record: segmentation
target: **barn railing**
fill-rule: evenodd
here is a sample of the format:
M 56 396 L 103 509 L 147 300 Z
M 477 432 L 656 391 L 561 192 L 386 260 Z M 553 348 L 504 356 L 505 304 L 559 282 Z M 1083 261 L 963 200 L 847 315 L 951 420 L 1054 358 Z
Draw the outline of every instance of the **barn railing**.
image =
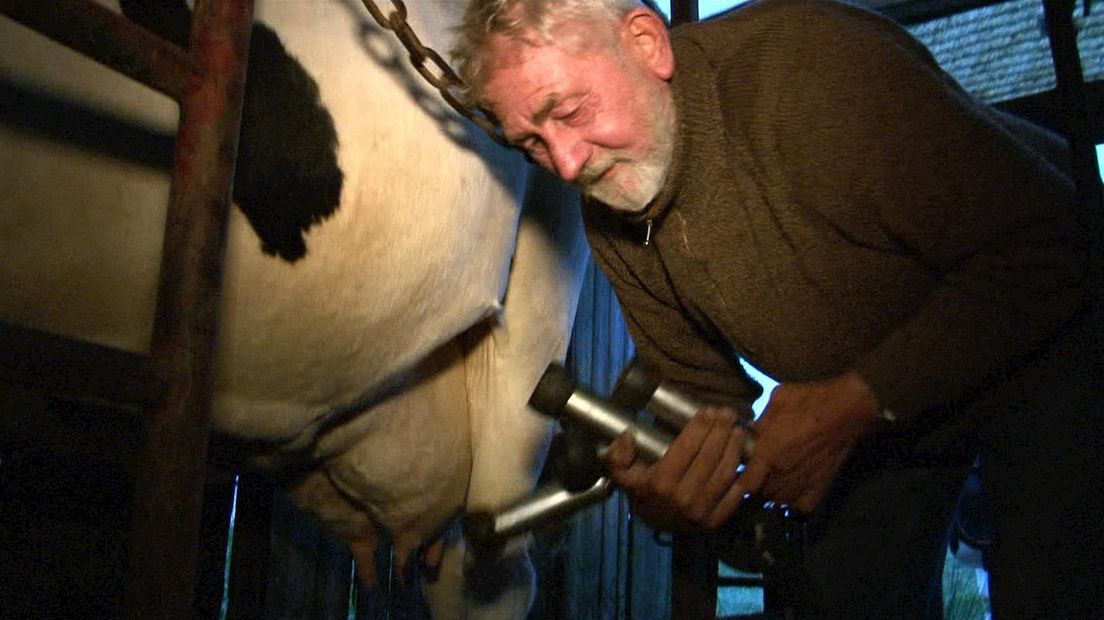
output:
M 91 0 L 0 0 L 0 13 L 177 100 L 180 110 L 154 326 L 148 366 L 131 356 L 14 327 L 0 334 L 6 344 L 23 342 L 24 354 L 5 346 L 5 379 L 20 388 L 35 387 L 54 391 L 87 392 L 87 396 L 149 401 L 142 416 L 144 438 L 135 486 L 128 573 L 122 601 L 126 618 L 192 618 L 201 504 L 209 426 L 209 404 L 224 242 L 237 142 L 253 8 L 253 0 L 196 0 L 189 48 L 184 51 Z M 113 364 L 124 368 L 122 387 L 114 381 L 120 376 L 105 371 Z M 152 387 L 136 387 L 131 383 L 151 379 Z

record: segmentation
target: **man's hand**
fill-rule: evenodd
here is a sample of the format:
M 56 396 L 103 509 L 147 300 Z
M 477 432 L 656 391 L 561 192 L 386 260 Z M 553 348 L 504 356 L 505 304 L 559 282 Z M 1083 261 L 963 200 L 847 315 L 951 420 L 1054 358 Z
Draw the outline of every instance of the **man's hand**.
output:
M 654 528 L 679 532 L 716 530 L 730 519 L 747 493 L 787 505 L 803 513 L 811 513 L 825 496 L 839 470 L 860 438 L 871 430 L 878 417 L 878 401 L 858 374 L 846 373 L 836 378 L 818 382 L 780 384 L 774 391 L 761 419 L 755 426 L 755 447 L 742 474 L 738 474 L 745 431 L 738 425 L 736 413 L 726 408 L 706 407 L 686 425 L 660 461 L 650 465 L 638 459 L 632 437 L 627 432 L 612 443 L 605 459 L 611 479 L 630 494 L 634 512 Z
M 878 402 L 863 379 L 856 374 L 849 372 L 833 379 L 817 382 L 782 384 L 777 387 L 755 428 L 757 437 L 755 449 L 744 471 L 734 485 L 740 495 L 751 493 L 789 506 L 807 515 L 817 506 L 827 493 L 839 470 L 859 440 L 872 429 L 878 418 Z
M 671 445 L 662 459 L 654 464 L 648 464 L 637 458 L 636 449 L 631 434 L 625 433 L 611 444 L 605 460 L 611 479 L 630 494 L 635 514 L 656 529 L 683 532 L 713 528 L 726 522 L 738 505 L 743 493 L 735 485 L 745 431 L 739 426 L 737 414 L 728 408 L 707 407 L 694 416 Z

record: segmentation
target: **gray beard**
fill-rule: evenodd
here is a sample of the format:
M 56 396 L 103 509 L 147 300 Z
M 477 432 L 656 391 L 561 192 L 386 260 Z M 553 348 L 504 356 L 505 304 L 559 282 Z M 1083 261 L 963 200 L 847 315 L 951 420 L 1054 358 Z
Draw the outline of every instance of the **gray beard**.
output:
M 635 177 L 635 190 L 630 194 L 623 191 L 621 187 L 612 184 L 606 185 L 599 183 L 581 187 L 584 194 L 601 202 L 617 212 L 632 214 L 643 212 L 658 194 L 666 179 L 673 155 L 675 134 L 675 116 L 672 104 L 668 101 L 656 108 L 651 121 L 653 147 L 638 161 L 619 160 L 616 156 L 613 161 L 620 161 L 630 169 L 621 171 L 621 175 L 630 174 Z

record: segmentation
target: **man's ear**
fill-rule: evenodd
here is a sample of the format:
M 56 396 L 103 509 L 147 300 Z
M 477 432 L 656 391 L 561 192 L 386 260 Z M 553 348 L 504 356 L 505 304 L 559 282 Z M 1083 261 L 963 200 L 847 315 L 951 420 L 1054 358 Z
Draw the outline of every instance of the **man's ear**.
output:
M 666 24 L 660 16 L 648 9 L 641 7 L 632 10 L 623 17 L 620 24 L 622 43 L 627 46 L 631 54 L 659 79 L 669 80 L 674 73 L 674 59 Z

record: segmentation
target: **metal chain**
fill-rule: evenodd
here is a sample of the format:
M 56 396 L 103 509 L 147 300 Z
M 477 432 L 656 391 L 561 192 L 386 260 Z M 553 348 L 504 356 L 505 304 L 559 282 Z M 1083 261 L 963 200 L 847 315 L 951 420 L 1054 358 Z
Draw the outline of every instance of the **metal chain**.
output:
M 407 10 L 403 0 L 391 0 L 394 10 L 386 17 L 373 0 L 362 0 L 363 4 L 374 19 L 382 28 L 392 31 L 409 53 L 410 61 L 421 76 L 438 91 L 441 97 L 455 110 L 478 126 L 497 142 L 505 146 L 510 146 L 503 135 L 500 128 L 489 111 L 481 108 L 474 109 L 464 104 L 456 94 L 464 89 L 463 81 L 447 63 L 437 51 L 425 46 L 407 22 Z

